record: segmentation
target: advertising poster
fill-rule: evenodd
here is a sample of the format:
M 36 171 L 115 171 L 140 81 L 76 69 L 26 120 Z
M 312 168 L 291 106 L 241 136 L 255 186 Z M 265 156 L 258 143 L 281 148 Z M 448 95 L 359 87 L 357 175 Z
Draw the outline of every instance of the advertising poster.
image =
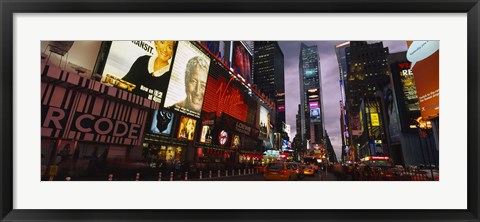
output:
M 236 149 L 237 149 L 241 147 L 241 139 L 239 135 L 233 135 L 232 137 L 232 141 L 231 148 Z
M 178 134 L 178 138 L 180 139 L 193 140 L 194 138 L 195 129 L 196 125 L 196 120 L 185 116 L 182 116 L 180 120 L 180 124 Z
M 199 118 L 203 103 L 210 63 L 210 58 L 202 52 L 193 44 L 187 41 L 180 41 L 178 44 L 174 63 L 165 101 L 164 107 L 171 107 L 177 111 L 196 118 Z
M 319 103 L 317 102 L 309 102 L 310 116 L 311 119 L 320 119 L 320 112 Z
M 411 129 L 409 125 L 417 125 L 416 119 L 421 116 L 418 97 L 416 84 L 414 78 L 414 74 L 411 69 L 411 64 L 408 60 L 395 63 L 391 64 L 392 76 L 394 83 L 395 95 L 398 101 L 404 101 L 400 104 L 405 104 L 399 107 L 399 115 L 402 125 L 401 125 L 403 130 L 407 130 Z
M 211 125 L 203 125 L 202 128 L 200 140 L 201 143 L 210 144 L 212 143 L 212 134 L 213 126 Z
M 417 91 L 421 115 L 423 119 L 428 120 L 437 117 L 439 114 L 439 41 L 407 41 L 408 48 L 407 55 L 407 59 L 412 63 L 410 68 L 413 72 Z
M 165 156 L 166 161 L 180 160 L 182 155 L 182 147 L 178 146 L 179 147 L 169 146 L 168 146 L 166 151 Z
M 352 133 L 352 135 L 357 136 L 361 135 L 363 131 L 362 128 L 362 124 L 360 116 L 360 113 L 352 113 L 350 116 L 350 126 Z
M 153 115 L 151 129 L 150 127 L 150 132 L 156 134 L 170 134 L 174 118 L 174 114 L 168 111 L 160 110 L 156 110 Z
M 162 104 L 164 100 L 171 74 L 171 66 L 177 42 L 173 41 L 113 41 L 111 45 L 103 72 L 101 82 L 108 85 L 117 87 L 128 91 Z
M 268 140 L 270 135 L 270 115 L 268 111 L 265 107 L 261 106 L 259 106 L 259 119 L 260 139 L 263 139 Z
M 396 95 L 394 91 L 391 86 L 392 85 L 388 85 L 384 90 L 384 98 L 385 104 L 387 111 L 387 126 L 390 133 L 390 137 L 392 144 L 396 144 L 400 143 L 400 135 L 401 133 L 399 117 L 396 101 L 395 96 Z
M 245 81 L 248 84 L 252 82 L 252 57 L 243 44 L 239 41 L 235 41 L 233 44 L 232 64 L 232 68 L 234 69 L 236 73 L 241 75 L 241 76 Z

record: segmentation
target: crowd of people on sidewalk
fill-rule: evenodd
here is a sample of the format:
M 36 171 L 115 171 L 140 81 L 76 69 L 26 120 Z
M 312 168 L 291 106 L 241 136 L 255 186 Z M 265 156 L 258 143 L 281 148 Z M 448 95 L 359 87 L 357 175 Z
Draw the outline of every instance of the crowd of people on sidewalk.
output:
M 336 176 L 338 181 L 392 181 L 415 180 L 438 180 L 438 176 L 434 176 L 434 172 L 438 172 L 438 169 L 427 169 L 423 166 L 413 166 L 405 168 L 399 165 L 395 166 L 370 166 L 366 164 L 344 164 L 336 163 L 334 164 L 330 164 L 329 167 L 330 171 Z M 428 172 L 431 171 L 431 174 Z

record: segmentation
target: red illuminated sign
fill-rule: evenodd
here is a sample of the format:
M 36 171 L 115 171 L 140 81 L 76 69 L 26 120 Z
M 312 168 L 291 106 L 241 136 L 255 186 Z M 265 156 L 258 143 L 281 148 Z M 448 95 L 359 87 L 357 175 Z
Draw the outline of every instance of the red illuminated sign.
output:
M 211 75 L 208 78 L 204 101 L 203 108 L 203 112 L 216 112 L 218 117 L 222 113 L 226 113 L 246 123 L 248 111 L 248 106 L 244 100 L 244 95 L 238 87 L 234 83 L 234 78 L 232 77 L 227 80 L 224 76 L 220 75 L 216 78 Z
M 223 146 L 227 143 L 228 137 L 228 133 L 226 131 L 222 130 L 220 133 L 218 139 L 219 137 L 219 144 Z

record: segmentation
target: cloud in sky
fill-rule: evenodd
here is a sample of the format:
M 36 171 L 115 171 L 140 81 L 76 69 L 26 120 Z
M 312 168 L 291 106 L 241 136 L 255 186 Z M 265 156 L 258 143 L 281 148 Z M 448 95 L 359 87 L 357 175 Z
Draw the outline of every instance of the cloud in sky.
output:
M 335 52 L 335 46 L 346 41 L 303 41 L 303 43 L 309 46 L 317 45 L 320 61 L 320 69 L 322 81 L 322 97 L 323 101 L 325 126 L 333 146 L 337 159 L 341 158 L 341 141 L 340 118 L 340 111 L 339 102 L 341 98 L 340 94 L 339 73 L 337 58 Z M 300 102 L 299 68 L 300 48 L 301 42 L 297 41 L 278 41 L 284 55 L 286 102 L 286 118 L 287 124 L 291 125 L 292 140 L 296 134 L 296 115 L 298 111 L 298 105 Z M 384 47 L 388 47 L 390 53 L 408 50 L 405 41 L 383 41 Z M 370 43 L 379 41 L 368 41 Z

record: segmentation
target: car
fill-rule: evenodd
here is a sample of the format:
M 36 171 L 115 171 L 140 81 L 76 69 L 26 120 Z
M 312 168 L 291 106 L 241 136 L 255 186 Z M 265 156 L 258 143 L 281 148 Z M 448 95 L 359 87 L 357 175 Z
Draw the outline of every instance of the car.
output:
M 289 181 L 298 179 L 296 169 L 294 169 L 294 167 L 291 163 L 283 162 L 270 162 L 264 169 L 264 179 L 266 180 L 270 180 Z
M 295 171 L 297 175 L 297 179 L 301 179 L 304 178 L 304 174 L 303 172 L 304 166 L 302 164 L 294 162 L 290 162 L 289 164 L 291 164 Z
M 305 165 L 304 172 L 303 170 L 304 175 L 312 176 L 315 175 L 315 170 L 312 166 L 308 165 L 306 167 Z

